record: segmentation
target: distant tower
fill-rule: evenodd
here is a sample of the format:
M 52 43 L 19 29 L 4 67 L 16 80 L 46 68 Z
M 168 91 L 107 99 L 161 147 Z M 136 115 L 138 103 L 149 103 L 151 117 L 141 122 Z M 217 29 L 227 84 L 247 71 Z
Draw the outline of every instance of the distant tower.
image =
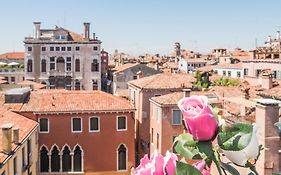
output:
M 181 55 L 181 46 L 179 42 L 176 42 L 175 45 L 175 51 L 176 55 L 175 62 L 177 63 L 178 62 Z

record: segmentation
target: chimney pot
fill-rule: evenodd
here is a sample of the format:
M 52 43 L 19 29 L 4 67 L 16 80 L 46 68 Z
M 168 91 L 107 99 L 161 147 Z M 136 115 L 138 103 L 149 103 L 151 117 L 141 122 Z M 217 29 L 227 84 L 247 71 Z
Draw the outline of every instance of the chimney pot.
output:
M 5 124 L 1 126 L 2 130 L 2 144 L 3 150 L 6 154 L 10 154 L 12 150 L 12 126 L 14 126 L 10 123 L 6 124 Z
M 89 22 L 85 22 L 84 25 L 84 39 L 89 40 L 90 36 L 90 23 Z
M 183 96 L 186 97 L 190 97 L 190 94 L 191 90 L 189 89 L 185 89 L 181 90 L 183 91 Z
M 35 39 L 39 39 L 41 34 L 40 33 L 40 28 L 41 22 L 33 22 L 34 26 L 34 37 Z

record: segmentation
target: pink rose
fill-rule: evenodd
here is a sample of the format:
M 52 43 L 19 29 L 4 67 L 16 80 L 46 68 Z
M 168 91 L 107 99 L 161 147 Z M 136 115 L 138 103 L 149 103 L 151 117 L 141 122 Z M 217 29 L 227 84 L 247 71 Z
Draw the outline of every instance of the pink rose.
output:
M 210 140 L 215 137 L 216 132 L 218 128 L 218 123 L 212 111 L 208 105 L 207 101 L 208 101 L 207 97 L 203 96 L 190 96 L 192 97 L 183 98 L 178 102 L 178 106 L 179 108 L 182 112 L 185 125 L 188 130 L 188 131 L 194 138 L 195 139 L 201 141 L 206 141 Z
M 141 160 L 140 164 L 135 170 L 134 174 L 137 175 L 165 175 L 165 171 L 168 175 L 174 175 L 176 171 L 176 165 L 177 157 L 175 154 L 171 153 L 168 151 L 166 152 L 166 156 L 164 157 L 156 151 L 151 155 L 151 157 L 149 160 L 148 155 L 145 155 Z
M 210 168 L 207 167 L 207 170 L 205 167 L 205 161 L 203 160 L 198 162 L 192 165 L 199 170 L 202 174 L 203 175 L 211 175 L 210 172 Z

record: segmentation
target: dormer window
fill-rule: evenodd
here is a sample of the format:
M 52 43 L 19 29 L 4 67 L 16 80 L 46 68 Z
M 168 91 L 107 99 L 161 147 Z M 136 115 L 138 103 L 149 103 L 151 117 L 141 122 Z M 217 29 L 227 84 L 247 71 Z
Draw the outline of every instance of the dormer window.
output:
M 66 40 L 66 35 L 56 35 L 55 38 L 57 40 Z

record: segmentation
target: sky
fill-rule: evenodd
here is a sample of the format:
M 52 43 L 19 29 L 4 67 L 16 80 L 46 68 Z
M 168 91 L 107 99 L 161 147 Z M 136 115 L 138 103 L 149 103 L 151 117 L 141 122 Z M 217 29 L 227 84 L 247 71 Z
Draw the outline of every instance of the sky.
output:
M 279 0 L 44 0 L 7 0 L 1 2 L 0 19 L 0 53 L 15 51 L 23 51 L 24 47 L 23 41 L 25 37 L 32 36 L 33 30 L 33 21 L 41 21 L 41 28 L 53 28 L 57 25 L 78 33 L 83 33 L 83 22 L 91 22 L 91 33 L 95 32 L 98 37 L 102 42 L 102 48 L 111 53 L 116 49 L 121 52 L 137 55 L 148 53 L 158 53 L 166 55 L 170 54 L 173 50 L 175 42 L 180 42 L 183 48 L 205 53 L 209 52 L 214 48 L 223 47 L 231 50 L 238 47 L 248 50 L 255 48 L 256 40 L 258 45 L 262 45 L 269 34 L 275 37 L 276 30 L 281 30 L 281 1 Z

